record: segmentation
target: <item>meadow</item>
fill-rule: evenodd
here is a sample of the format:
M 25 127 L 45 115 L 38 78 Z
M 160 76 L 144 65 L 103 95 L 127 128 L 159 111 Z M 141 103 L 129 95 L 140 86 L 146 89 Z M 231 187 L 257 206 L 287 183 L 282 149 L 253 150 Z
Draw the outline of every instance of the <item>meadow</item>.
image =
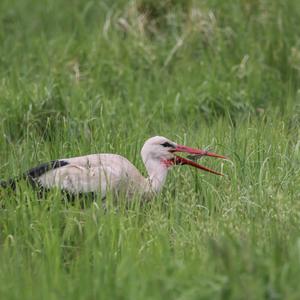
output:
M 229 157 L 230 162 L 204 158 L 202 163 L 226 174 L 223 178 L 184 166 L 173 169 L 161 194 L 145 205 L 135 198 L 128 207 L 124 198 L 116 204 L 108 197 L 107 210 L 103 210 L 100 199 L 83 207 L 79 200 L 74 203 L 63 201 L 59 191 L 54 191 L 41 201 L 30 187 L 21 181 L 16 193 L 0 189 L 0 299 L 181 299 L 300 299 L 300 140 L 300 2 L 296 0 L 198 0 L 138 0 L 134 1 L 84 0 L 65 1 L 51 0 L 0 0 L 0 179 L 16 176 L 39 163 L 59 158 L 106 152 L 122 154 L 146 174 L 139 152 L 145 140 L 153 135 L 163 135 L 179 143 L 195 147 L 211 149 Z

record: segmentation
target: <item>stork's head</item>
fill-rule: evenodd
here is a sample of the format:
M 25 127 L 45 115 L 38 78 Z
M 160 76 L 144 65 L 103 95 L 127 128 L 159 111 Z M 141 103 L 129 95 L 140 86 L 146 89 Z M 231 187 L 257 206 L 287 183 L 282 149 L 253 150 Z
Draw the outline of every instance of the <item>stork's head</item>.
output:
M 174 153 L 178 152 L 182 152 L 187 153 L 192 157 L 197 158 L 204 156 L 208 156 L 225 159 L 227 158 L 223 156 L 204 150 L 192 148 L 186 146 L 180 145 L 164 137 L 160 136 L 156 136 L 147 140 L 142 148 L 141 153 L 144 162 L 147 166 L 147 163 L 155 161 L 160 164 L 168 168 L 174 165 L 188 165 L 219 175 L 224 175 L 220 173 L 197 163 L 193 160 L 187 159 L 179 156 Z

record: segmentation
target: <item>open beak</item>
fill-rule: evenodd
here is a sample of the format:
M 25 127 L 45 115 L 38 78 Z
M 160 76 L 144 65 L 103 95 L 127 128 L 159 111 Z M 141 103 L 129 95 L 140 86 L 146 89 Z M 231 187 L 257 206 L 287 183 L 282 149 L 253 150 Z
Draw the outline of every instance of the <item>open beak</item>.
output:
M 228 159 L 226 157 L 215 153 L 206 151 L 204 150 L 191 148 L 186 146 L 181 145 L 177 145 L 174 149 L 170 150 L 170 152 L 178 152 L 187 153 L 191 155 L 190 157 L 195 157 L 195 159 L 203 156 L 207 156 L 224 159 Z M 181 157 L 177 155 L 175 155 L 175 157 L 170 160 L 169 163 L 173 165 L 189 165 L 202 170 L 218 175 L 223 176 L 223 174 L 218 172 L 199 164 L 196 162 L 192 160 Z

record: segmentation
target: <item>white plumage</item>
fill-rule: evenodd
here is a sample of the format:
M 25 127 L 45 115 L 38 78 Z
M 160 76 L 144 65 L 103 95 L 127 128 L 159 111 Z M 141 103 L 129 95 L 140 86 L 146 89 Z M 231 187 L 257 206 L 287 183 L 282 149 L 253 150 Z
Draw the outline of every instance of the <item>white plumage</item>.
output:
M 66 165 L 49 171 L 39 177 L 38 181 L 43 187 L 48 188 L 57 187 L 61 189 L 75 194 L 80 193 L 99 192 L 104 199 L 105 196 L 108 189 L 116 192 L 125 187 L 129 193 L 138 192 L 146 192 L 150 191 L 149 181 L 145 180 L 141 175 L 134 165 L 133 165 L 125 158 L 119 155 L 111 154 L 94 154 L 85 156 L 70 158 L 61 160 L 69 163 Z

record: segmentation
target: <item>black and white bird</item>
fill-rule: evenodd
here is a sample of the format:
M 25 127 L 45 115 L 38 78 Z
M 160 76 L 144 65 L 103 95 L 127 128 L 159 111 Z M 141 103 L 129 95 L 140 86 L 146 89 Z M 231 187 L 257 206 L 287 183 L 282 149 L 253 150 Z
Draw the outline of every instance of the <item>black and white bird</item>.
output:
M 141 152 L 142 159 L 148 172 L 148 178 L 143 177 L 134 165 L 125 158 L 116 154 L 93 154 L 84 156 L 55 160 L 48 163 L 42 164 L 26 172 L 18 179 L 11 179 L 7 181 L 0 181 L 1 188 L 10 187 L 14 189 L 18 180 L 25 179 L 33 186 L 47 190 L 53 188 L 57 188 L 74 195 L 80 194 L 97 193 L 101 198 L 105 198 L 108 191 L 115 193 L 125 192 L 127 197 L 131 197 L 134 194 L 139 194 L 145 198 L 150 198 L 155 194 L 160 192 L 165 182 L 169 169 L 175 165 L 189 165 L 202 170 L 218 175 L 224 175 L 218 172 L 201 165 L 195 162 L 196 158 L 204 156 L 209 156 L 224 159 L 227 157 L 203 150 L 191 148 L 186 146 L 180 145 L 164 137 L 156 136 L 147 140 L 143 146 Z M 185 152 L 192 156 L 192 159 L 183 158 L 175 154 L 177 152 Z

